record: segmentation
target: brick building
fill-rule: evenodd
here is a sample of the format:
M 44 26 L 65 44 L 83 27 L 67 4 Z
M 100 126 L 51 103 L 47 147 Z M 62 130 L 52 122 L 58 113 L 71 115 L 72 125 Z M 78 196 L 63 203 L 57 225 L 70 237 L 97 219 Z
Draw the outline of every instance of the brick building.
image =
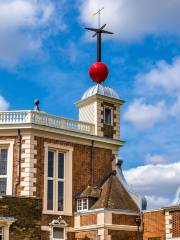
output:
M 157 210 L 147 211 L 143 214 L 143 225 L 144 227 L 143 240 L 180 240 L 180 205 L 174 205 L 176 206 L 171 206 Z
M 0 112 L 0 232 L 0 239 L 6 240 L 27 239 L 57 240 L 70 239 L 136 239 L 138 227 L 142 238 L 142 226 L 136 226 L 137 219 L 142 218 L 142 209 L 146 207 L 146 201 L 133 191 L 127 184 L 124 178 L 121 167 L 122 163 L 118 158 L 119 149 L 125 144 L 120 138 L 120 107 L 124 103 L 113 89 L 97 84 L 86 91 L 77 103 L 79 110 L 79 121 L 56 116 L 40 111 L 36 100 L 36 109 L 32 111 L 12 111 Z
M 120 137 L 120 108 L 124 102 L 113 89 L 98 83 L 86 91 L 76 105 L 79 110 L 79 120 L 68 119 L 50 114 L 39 110 L 39 101 L 35 100 L 35 110 L 29 110 L 0 112 L 0 236 L 0 240 L 70 240 L 74 239 L 109 240 L 127 240 L 144 239 L 152 240 L 163 239 L 169 236 L 175 237 L 179 235 L 179 209 L 168 209 L 150 213 L 146 212 L 143 219 L 143 212 L 146 208 L 146 200 L 131 189 L 126 182 L 121 167 L 122 161 L 118 159 L 119 152 L 124 143 Z M 171 223 L 176 229 L 170 227 Z M 153 235 L 153 232 L 159 233 Z

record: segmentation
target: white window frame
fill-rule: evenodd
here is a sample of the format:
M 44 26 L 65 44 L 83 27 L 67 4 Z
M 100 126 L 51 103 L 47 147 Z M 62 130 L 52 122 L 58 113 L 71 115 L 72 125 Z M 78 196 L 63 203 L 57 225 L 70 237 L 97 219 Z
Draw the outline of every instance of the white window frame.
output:
M 105 105 L 104 108 L 104 124 L 111 126 L 113 125 L 113 107 L 112 107 Z M 105 109 L 110 109 L 111 111 L 111 123 L 110 124 L 105 122 L 105 111 L 106 113 Z
M 12 186 L 13 170 L 13 152 L 14 144 L 14 140 L 6 141 L 4 141 L 0 140 L 0 149 L 8 149 L 7 164 L 7 175 L 0 175 L 0 178 L 6 178 L 7 180 L 6 191 L 6 195 L 12 195 L 12 188 L 13 190 Z
M 46 214 L 65 215 L 72 216 L 72 158 L 73 148 L 71 147 L 57 144 L 53 144 L 45 143 L 45 149 L 44 170 L 44 194 L 43 209 L 43 213 Z M 63 178 L 64 184 L 64 196 L 63 207 L 63 211 L 58 211 L 58 195 L 57 188 L 54 187 L 54 192 L 55 196 L 53 199 L 53 210 L 48 210 L 47 207 L 47 191 L 48 171 L 48 151 L 54 151 L 56 156 L 55 162 L 58 158 L 57 157 L 59 152 L 61 152 L 65 154 L 64 161 L 64 180 Z
M 53 226 L 52 229 L 52 240 L 65 240 L 65 228 L 57 226 Z M 59 228 L 63 229 L 64 233 L 62 234 L 64 235 L 63 238 L 55 238 L 53 237 L 54 233 L 54 228 Z
M 81 199 L 77 199 L 77 212 L 83 212 L 88 211 L 89 207 L 89 203 L 88 198 L 83 198 Z M 84 202 L 86 199 L 87 207 L 88 208 L 84 208 Z M 79 207 L 80 205 L 80 209 Z

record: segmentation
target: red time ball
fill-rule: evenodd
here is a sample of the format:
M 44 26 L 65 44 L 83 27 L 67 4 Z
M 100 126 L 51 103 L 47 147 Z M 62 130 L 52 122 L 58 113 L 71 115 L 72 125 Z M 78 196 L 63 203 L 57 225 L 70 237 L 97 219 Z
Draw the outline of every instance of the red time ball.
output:
M 89 69 L 89 74 L 92 80 L 97 83 L 99 84 L 103 82 L 107 77 L 109 73 L 108 67 L 106 66 L 107 65 L 101 62 L 97 62 L 93 64 L 92 64 L 90 68 Z

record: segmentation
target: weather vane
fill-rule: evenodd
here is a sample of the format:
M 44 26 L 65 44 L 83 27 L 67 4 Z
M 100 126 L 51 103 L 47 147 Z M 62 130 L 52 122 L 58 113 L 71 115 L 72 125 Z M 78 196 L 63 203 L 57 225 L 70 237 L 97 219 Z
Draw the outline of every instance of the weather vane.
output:
M 113 34 L 112 32 L 104 30 L 104 29 L 106 26 L 106 25 L 105 23 L 102 27 L 100 24 L 101 24 L 101 13 L 103 9 L 104 11 L 104 7 L 100 9 L 95 13 L 92 15 L 97 15 L 98 13 L 98 28 L 85 28 L 85 29 L 95 32 L 92 37 L 96 37 L 97 35 L 97 62 L 101 62 L 102 54 L 102 34 Z
M 92 80 L 98 84 L 100 84 L 105 81 L 108 76 L 109 72 L 107 65 L 102 62 L 101 63 L 102 53 L 102 34 L 113 34 L 112 32 L 104 30 L 104 29 L 106 26 L 106 24 L 105 23 L 102 27 L 101 24 L 101 13 L 104 8 L 104 7 L 100 9 L 95 13 L 92 15 L 98 15 L 98 27 L 96 28 L 84 28 L 86 29 L 95 32 L 92 37 L 96 37 L 97 35 L 97 62 L 91 65 L 91 66 L 89 69 L 89 74 Z
M 102 8 L 97 11 L 98 12 L 93 13 L 93 17 L 94 16 L 98 15 L 98 28 L 100 28 L 101 24 L 101 13 L 104 9 L 104 7 L 102 7 Z

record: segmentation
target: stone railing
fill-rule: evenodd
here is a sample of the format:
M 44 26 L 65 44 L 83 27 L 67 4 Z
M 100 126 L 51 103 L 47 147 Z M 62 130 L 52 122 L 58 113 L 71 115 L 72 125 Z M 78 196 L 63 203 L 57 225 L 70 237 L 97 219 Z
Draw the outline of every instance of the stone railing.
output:
M 79 132 L 85 133 L 93 135 L 95 134 L 95 128 L 93 124 L 88 123 L 66 118 L 60 117 L 53 115 L 48 114 L 44 112 L 34 111 L 3 111 L 5 112 L 0 112 L 0 126 L 1 128 L 1 125 L 26 124 L 28 123 L 46 126 L 54 128 L 62 129 Z

